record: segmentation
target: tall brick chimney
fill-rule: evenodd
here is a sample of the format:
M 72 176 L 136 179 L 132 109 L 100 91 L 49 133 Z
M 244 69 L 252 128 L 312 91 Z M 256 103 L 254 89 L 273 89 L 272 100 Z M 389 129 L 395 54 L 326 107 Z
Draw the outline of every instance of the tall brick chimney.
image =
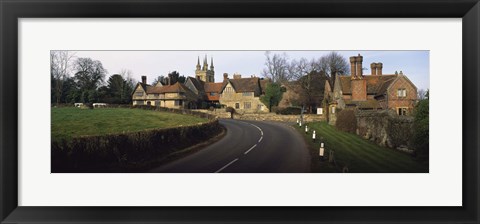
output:
M 371 63 L 370 68 L 371 66 L 371 75 L 373 76 L 377 75 L 377 63 Z
M 350 57 L 351 71 L 351 79 L 354 79 L 356 76 L 356 58 L 357 57 L 354 56 Z
M 363 55 L 362 57 L 359 53 L 358 56 L 356 58 L 356 75 L 358 78 L 362 78 L 363 74 L 362 65 L 363 59 Z
M 228 73 L 223 73 L 224 81 L 228 80 Z
M 140 77 L 142 78 L 142 84 L 145 85 L 147 84 L 147 77 L 145 76 Z
M 241 74 L 235 73 L 233 76 L 234 79 L 241 79 Z
M 377 72 L 376 70 L 376 75 L 382 75 L 383 64 L 381 63 L 377 63 L 376 66 L 377 70 L 376 68 Z

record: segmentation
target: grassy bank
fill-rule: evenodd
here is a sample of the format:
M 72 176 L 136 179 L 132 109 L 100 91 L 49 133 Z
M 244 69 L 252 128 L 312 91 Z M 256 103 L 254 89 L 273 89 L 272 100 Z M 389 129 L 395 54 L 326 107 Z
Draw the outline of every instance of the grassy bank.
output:
M 339 172 L 344 166 L 348 167 L 348 172 L 367 173 L 401 173 L 424 172 L 428 172 L 428 164 L 419 162 L 413 159 L 412 156 L 402 152 L 387 148 L 381 147 L 367 140 L 365 140 L 356 135 L 336 130 L 334 126 L 329 125 L 325 122 L 316 122 L 312 123 L 308 123 L 309 131 L 307 136 L 303 125 L 301 128 L 295 125 L 296 129 L 303 135 L 311 148 L 312 160 L 312 172 Z M 334 150 L 334 156 L 338 166 L 337 167 L 327 161 L 319 161 L 318 152 L 320 145 L 320 140 L 324 142 L 326 151 L 325 155 L 328 155 L 330 150 Z M 312 131 L 316 129 L 316 143 L 312 142 Z
M 110 109 L 104 108 L 100 109 L 52 108 L 52 140 L 51 157 L 52 161 L 51 172 L 56 173 L 83 172 L 87 173 L 106 172 L 144 172 L 164 162 L 186 155 L 200 149 L 201 145 L 215 141 L 222 136 L 224 130 L 217 120 L 197 117 L 191 115 L 140 109 L 132 109 L 120 108 Z
M 63 139 L 69 139 L 74 137 L 98 135 L 135 132 L 152 129 L 176 127 L 204 123 L 209 120 L 192 116 L 163 112 L 136 109 L 120 108 L 82 109 L 70 107 L 62 108 L 51 108 L 51 131 L 52 141 L 57 141 Z

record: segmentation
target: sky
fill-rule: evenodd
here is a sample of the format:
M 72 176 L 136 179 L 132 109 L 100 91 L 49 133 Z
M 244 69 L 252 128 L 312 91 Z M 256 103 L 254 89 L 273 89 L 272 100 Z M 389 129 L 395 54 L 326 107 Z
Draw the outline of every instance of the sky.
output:
M 107 78 L 111 75 L 117 74 L 123 69 L 127 69 L 132 72 L 132 76 L 136 81 L 141 80 L 141 76 L 147 76 L 147 83 L 151 83 L 157 77 L 161 75 L 165 76 L 172 71 L 178 71 L 181 75 L 194 77 L 198 57 L 200 57 L 200 63 L 203 64 L 203 58 L 207 55 L 209 67 L 213 56 L 215 76 L 215 81 L 219 82 L 223 80 L 223 73 L 228 73 L 231 79 L 234 73 L 238 73 L 245 77 L 249 77 L 253 74 L 261 78 L 261 72 L 265 66 L 265 51 L 75 51 L 75 57 L 87 57 L 100 61 L 108 73 Z M 348 62 L 350 56 L 362 55 L 363 59 L 364 75 L 371 74 L 370 63 L 375 62 L 379 62 L 383 63 L 383 74 L 393 74 L 397 71 L 402 71 L 417 87 L 417 89 L 429 89 L 429 51 L 335 51 L 344 56 Z M 272 55 L 274 53 L 286 54 L 290 60 L 303 58 L 311 59 L 320 57 L 332 51 L 271 51 Z

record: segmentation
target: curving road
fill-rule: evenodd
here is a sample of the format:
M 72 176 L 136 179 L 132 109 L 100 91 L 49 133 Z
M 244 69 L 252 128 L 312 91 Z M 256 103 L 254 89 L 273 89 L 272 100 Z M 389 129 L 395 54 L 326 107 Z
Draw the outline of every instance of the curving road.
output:
M 310 172 L 310 156 L 305 142 L 300 134 L 291 127 L 282 123 L 270 122 L 221 119 L 220 123 L 226 127 L 227 131 L 226 135 L 220 140 L 193 154 L 151 170 L 151 172 L 172 173 L 211 173 L 215 172 L 230 173 L 298 173 Z

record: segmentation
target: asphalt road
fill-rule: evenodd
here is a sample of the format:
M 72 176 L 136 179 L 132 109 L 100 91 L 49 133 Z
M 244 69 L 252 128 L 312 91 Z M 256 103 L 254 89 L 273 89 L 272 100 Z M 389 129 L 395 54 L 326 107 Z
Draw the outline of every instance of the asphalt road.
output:
M 310 156 L 306 145 L 301 135 L 291 127 L 283 123 L 271 122 L 220 119 L 220 123 L 226 127 L 227 131 L 226 135 L 220 140 L 193 154 L 151 170 L 151 172 L 170 173 L 212 173 L 216 172 L 227 173 L 301 173 L 310 172 Z

